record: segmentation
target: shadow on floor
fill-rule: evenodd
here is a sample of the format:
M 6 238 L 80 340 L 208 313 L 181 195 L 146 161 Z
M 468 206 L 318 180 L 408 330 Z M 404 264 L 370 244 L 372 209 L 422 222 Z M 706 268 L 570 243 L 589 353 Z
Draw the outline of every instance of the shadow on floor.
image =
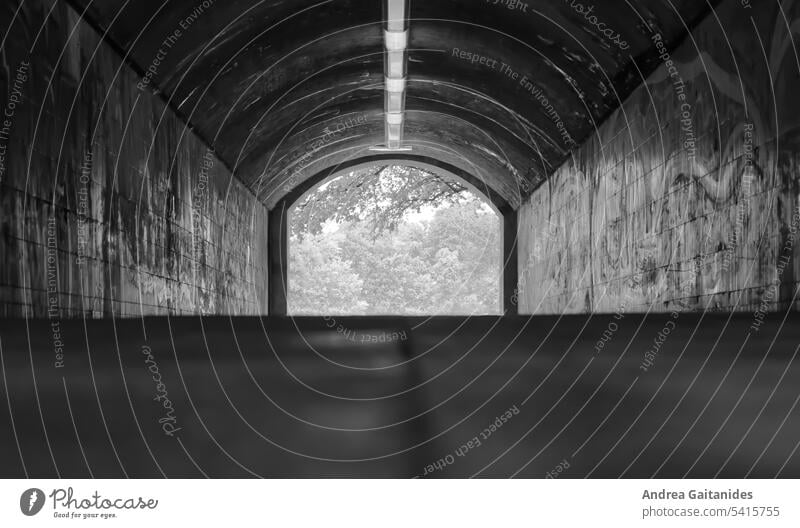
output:
M 800 418 L 797 411 L 800 371 L 794 359 L 800 339 L 798 315 L 768 317 L 757 333 L 751 328 L 752 316 L 719 314 L 705 316 L 684 314 L 677 321 L 667 316 L 587 316 L 516 318 L 160 318 L 84 321 L 0 321 L 2 364 L 0 419 L 0 471 L 3 477 L 427 477 L 755 477 L 800 477 Z

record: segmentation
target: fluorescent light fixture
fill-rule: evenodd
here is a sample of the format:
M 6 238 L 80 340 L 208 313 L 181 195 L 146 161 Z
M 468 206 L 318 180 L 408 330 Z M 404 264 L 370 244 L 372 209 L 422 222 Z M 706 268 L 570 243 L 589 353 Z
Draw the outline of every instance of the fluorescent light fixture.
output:
M 385 103 L 385 147 L 379 147 L 388 151 L 406 150 L 402 145 L 403 129 L 404 121 L 407 62 L 407 50 L 409 42 L 409 32 L 407 28 L 407 12 L 408 0 L 385 0 L 386 25 L 384 29 Z
M 405 29 L 406 21 L 406 0 L 387 0 L 387 29 L 391 31 L 401 31 Z
M 400 146 L 391 147 L 385 146 L 374 146 L 369 148 L 370 151 L 375 152 L 409 152 L 413 151 L 413 147 L 406 145 L 402 145 Z
M 386 123 L 390 125 L 402 125 L 404 120 L 404 115 L 401 111 L 401 113 L 386 113 Z
M 402 138 L 402 124 L 391 124 L 387 123 L 386 128 L 387 146 L 391 148 L 395 148 L 400 145 Z
M 404 52 L 402 51 L 386 51 L 386 76 L 392 78 L 400 78 L 405 77 L 406 62 Z
M 387 129 L 389 140 L 399 141 L 402 135 L 402 128 L 401 124 L 397 124 L 387 123 Z
M 385 97 L 386 104 L 385 105 L 385 113 L 402 113 L 404 110 L 404 93 L 402 92 L 399 93 L 395 92 L 386 92 Z
M 387 92 L 394 93 L 401 93 L 405 91 L 406 85 L 406 78 L 397 78 L 385 77 L 385 88 Z
M 388 31 L 384 31 L 384 36 L 385 48 L 389 51 L 404 51 L 408 45 L 408 31 Z

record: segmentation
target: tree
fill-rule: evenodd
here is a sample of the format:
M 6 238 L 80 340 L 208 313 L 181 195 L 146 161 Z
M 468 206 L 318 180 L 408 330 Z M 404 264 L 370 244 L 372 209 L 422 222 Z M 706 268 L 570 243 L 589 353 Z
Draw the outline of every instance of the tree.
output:
M 419 212 L 426 207 L 437 207 L 450 203 L 454 203 L 464 198 L 467 188 L 457 181 L 415 167 L 391 165 L 382 165 L 353 171 L 324 183 L 302 197 L 296 207 L 292 234 L 297 235 L 307 232 L 314 234 L 321 232 L 325 222 L 342 222 L 367 221 L 372 227 L 372 235 L 376 236 L 386 230 L 394 230 L 409 212 Z
M 327 217 L 308 209 L 310 202 L 306 200 L 290 213 L 291 236 L 289 253 L 290 265 L 290 314 L 391 314 L 412 315 L 435 314 L 481 314 L 500 313 L 501 245 L 501 218 L 486 203 L 465 189 L 457 192 L 451 187 L 451 193 L 430 195 L 433 199 L 424 206 L 408 205 L 424 203 L 407 198 L 422 189 L 418 182 L 400 182 L 369 191 L 360 203 L 352 196 L 342 204 L 327 204 Z M 309 194 L 334 200 L 340 190 L 327 189 Z M 393 172 L 380 177 L 395 181 Z
M 362 280 L 352 269 L 350 262 L 341 258 L 337 237 L 327 237 L 322 235 L 292 238 L 289 255 L 288 306 L 290 313 L 298 315 L 337 314 L 364 312 L 368 304 L 361 300 Z

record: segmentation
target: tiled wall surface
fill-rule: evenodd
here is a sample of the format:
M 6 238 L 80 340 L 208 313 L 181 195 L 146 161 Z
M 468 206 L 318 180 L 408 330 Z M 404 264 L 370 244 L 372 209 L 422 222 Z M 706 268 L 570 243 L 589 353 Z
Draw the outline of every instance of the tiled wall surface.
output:
M 535 191 L 520 210 L 519 307 L 521 313 L 711 310 L 766 311 L 800 306 L 796 297 L 800 266 L 800 219 L 798 195 L 800 191 L 800 80 L 799 71 L 800 2 L 791 1 L 744 4 L 736 0 L 724 0 L 720 5 L 635 93 L 622 105 L 547 183 Z
M 258 314 L 267 312 L 267 211 L 155 95 L 137 88 L 138 78 L 111 48 L 63 2 L 25 0 L 3 45 L 0 87 L 6 95 L 0 123 L 0 200 L 2 207 L 0 242 L 0 316 L 79 317 L 209 313 L 226 314 Z M 20 0 L 13 0 L 2 5 L 3 20 L 11 20 Z

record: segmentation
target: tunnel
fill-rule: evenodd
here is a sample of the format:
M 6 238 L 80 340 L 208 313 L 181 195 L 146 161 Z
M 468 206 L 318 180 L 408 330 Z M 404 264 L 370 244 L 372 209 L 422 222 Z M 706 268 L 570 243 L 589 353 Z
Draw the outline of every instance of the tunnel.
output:
M 800 171 L 800 6 L 792 0 L 627 0 L 472 0 L 5 0 L 0 7 L 0 84 L 5 95 L 0 122 L 0 386 L 0 474 L 6 478 L 282 478 L 291 477 L 494 478 L 800 478 L 799 277 Z M 328 192 L 316 204 L 354 221 L 376 203 L 343 206 L 339 199 L 361 200 L 387 166 L 457 194 L 450 203 L 465 207 L 437 242 L 428 236 L 440 214 L 406 186 L 399 192 L 416 212 L 405 241 L 428 245 L 392 253 L 426 278 L 414 287 L 429 302 L 404 312 L 342 297 L 338 312 L 314 303 L 323 287 L 309 286 L 310 311 L 297 315 L 289 305 L 292 251 L 291 210 L 313 193 Z M 448 280 L 465 290 L 458 313 L 442 311 L 440 268 L 423 258 L 456 258 L 465 239 L 490 217 L 468 211 L 465 191 L 496 214 L 498 234 Z M 333 260 L 328 245 L 340 228 L 320 219 L 310 243 L 323 264 L 308 264 L 307 276 L 324 282 Z M 388 296 L 411 281 L 389 262 L 381 292 Z M 391 261 L 381 257 L 359 263 L 364 274 Z M 329 183 L 349 176 L 365 186 L 346 188 Z M 355 267 L 350 252 L 341 251 L 335 263 Z

